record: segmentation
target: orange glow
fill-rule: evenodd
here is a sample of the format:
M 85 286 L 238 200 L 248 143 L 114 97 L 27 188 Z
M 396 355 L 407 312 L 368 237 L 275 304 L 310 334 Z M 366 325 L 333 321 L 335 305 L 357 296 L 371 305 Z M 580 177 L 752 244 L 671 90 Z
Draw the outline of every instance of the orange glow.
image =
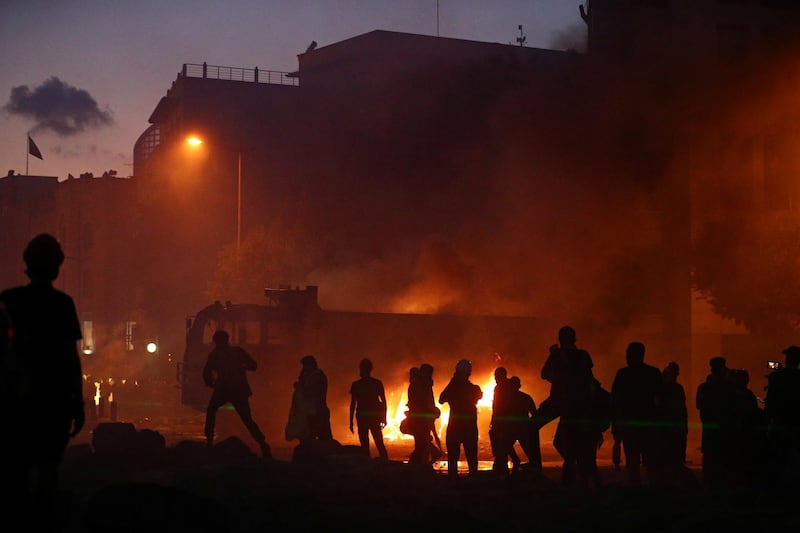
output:
M 383 431 L 383 438 L 388 441 L 411 440 L 412 436 L 403 434 L 399 429 L 399 425 L 404 418 L 407 407 L 407 384 L 387 394 L 387 423 Z M 483 396 L 477 405 L 479 411 L 484 410 L 491 410 L 493 393 L 495 386 L 493 371 L 482 386 Z M 436 427 L 440 436 L 444 435 L 449 419 L 449 404 L 441 405 L 437 404 L 441 411 L 440 417 L 436 422 Z
M 186 141 L 189 145 L 196 146 L 203 144 L 203 140 L 195 136 L 191 136 L 186 139 Z

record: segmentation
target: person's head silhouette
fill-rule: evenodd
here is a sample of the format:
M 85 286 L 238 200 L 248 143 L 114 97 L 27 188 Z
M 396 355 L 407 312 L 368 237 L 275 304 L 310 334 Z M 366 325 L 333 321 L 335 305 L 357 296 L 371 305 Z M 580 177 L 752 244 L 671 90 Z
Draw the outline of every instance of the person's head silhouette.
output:
M 26 265 L 25 272 L 31 280 L 42 281 L 54 281 L 58 276 L 60 267 L 63 263 L 65 256 L 59 243 L 56 238 L 45 232 L 34 237 L 28 244 L 23 254 L 23 259 Z

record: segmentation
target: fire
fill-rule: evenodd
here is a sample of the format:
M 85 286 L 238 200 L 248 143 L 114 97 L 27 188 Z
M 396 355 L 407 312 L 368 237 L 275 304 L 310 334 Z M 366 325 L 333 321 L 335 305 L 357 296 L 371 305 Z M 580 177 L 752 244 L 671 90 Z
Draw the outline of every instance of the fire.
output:
M 402 433 L 399 428 L 401 422 L 405 417 L 405 413 L 407 409 L 407 392 L 401 389 L 399 393 L 395 392 L 387 394 L 387 423 L 383 430 L 383 435 L 386 440 L 412 439 L 414 437 Z M 395 398 L 398 398 L 397 402 L 395 404 Z
M 383 430 L 383 435 L 385 440 L 393 441 L 402 440 L 410 440 L 414 437 L 402 433 L 399 428 L 400 424 L 405 417 L 407 409 L 407 386 L 402 386 L 387 394 L 387 423 Z M 477 404 L 478 410 L 487 409 L 491 410 L 492 406 L 493 391 L 495 387 L 494 375 L 492 371 L 484 384 L 480 387 L 483 392 L 483 398 Z M 444 434 L 449 420 L 449 405 L 437 405 L 441 411 L 440 418 L 436 421 L 437 430 L 441 436 Z

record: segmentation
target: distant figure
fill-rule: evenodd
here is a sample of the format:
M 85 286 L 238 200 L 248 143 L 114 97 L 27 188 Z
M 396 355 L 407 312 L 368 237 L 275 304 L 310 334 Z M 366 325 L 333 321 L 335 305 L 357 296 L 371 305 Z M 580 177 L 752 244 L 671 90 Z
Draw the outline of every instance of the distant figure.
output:
M 468 471 L 471 476 L 478 472 L 478 443 L 477 402 L 481 399 L 483 394 L 479 386 L 474 384 L 469 380 L 472 370 L 472 365 L 467 359 L 462 359 L 457 364 L 453 375 L 450 381 L 441 393 L 439 399 L 440 404 L 448 403 L 450 407 L 450 415 L 445 439 L 448 458 L 448 475 L 452 478 L 458 476 L 458 463 L 462 445 L 468 464 Z
M 729 377 L 729 372 L 725 358 L 717 356 L 710 360 L 711 371 L 705 382 L 699 385 L 696 394 L 696 406 L 699 411 L 702 425 L 702 434 L 701 449 L 703 456 L 702 464 L 703 484 L 710 487 L 724 487 L 731 479 L 733 472 L 731 442 L 734 437 L 736 405 L 736 393 Z
M 10 339 L 3 361 L 0 392 L 4 406 L 3 435 L 0 451 L 6 490 L 3 498 L 15 512 L 30 515 L 22 521 L 35 529 L 57 527 L 53 522 L 55 498 L 59 482 L 59 468 L 70 439 L 81 431 L 85 422 L 82 369 L 76 343 L 83 338 L 73 298 L 53 287 L 53 281 L 57 278 L 65 256 L 59 243 L 51 234 L 39 234 L 29 242 L 23 254 L 29 284 L 0 292 L 0 306 L 5 308 L 8 319 L 3 336 Z M 41 523 L 31 525 L 30 518 Z
M 657 472 L 658 482 L 671 484 L 682 483 L 682 478 L 686 477 L 686 453 L 688 429 L 688 412 L 684 387 L 677 380 L 680 372 L 678 363 L 672 361 L 662 371 L 662 385 L 658 404 L 660 427 L 656 433 L 656 454 L 654 459 Z
M 514 448 L 512 434 L 510 404 L 512 392 L 506 368 L 501 366 L 494 370 L 495 386 L 493 393 L 492 410 L 489 431 L 490 443 L 494 459 L 492 471 L 502 474 L 508 474 L 508 462 L 510 458 L 514 470 L 519 469 L 521 462 Z
M 654 438 L 658 414 L 658 404 L 662 387 L 662 376 L 658 368 L 645 363 L 645 345 L 640 342 L 630 342 L 626 350 L 626 366 L 617 371 L 611 390 L 613 409 L 613 428 L 612 433 L 620 437 L 625 457 L 625 466 L 631 485 L 641 485 L 640 465 L 651 468 L 655 443 Z
M 315 441 L 329 441 L 333 439 L 330 423 L 330 411 L 327 405 L 327 393 L 328 383 L 326 375 L 318 366 L 316 359 L 313 355 L 306 355 L 300 360 L 302 368 L 298 378 L 294 385 L 293 407 L 302 422 L 302 430 L 297 436 L 302 444 Z
M 373 365 L 371 361 L 365 358 L 359 364 L 360 379 L 352 383 L 350 390 L 351 399 L 349 414 L 349 428 L 352 434 L 354 430 L 353 422 L 354 414 L 357 422 L 358 434 L 360 445 L 367 455 L 370 455 L 369 436 L 371 434 L 379 455 L 382 459 L 388 459 L 388 454 L 383 439 L 382 430 L 387 421 L 387 407 L 384 386 L 380 380 L 371 376 Z
M 800 346 L 791 346 L 782 351 L 785 357 L 785 365 L 771 373 L 768 378 L 767 393 L 765 399 L 765 414 L 769 425 L 768 436 L 770 445 L 775 452 L 779 477 L 776 481 L 779 485 L 791 485 L 794 489 L 800 481 Z
M 210 352 L 203 370 L 204 383 L 213 390 L 206 412 L 204 433 L 206 438 L 207 447 L 212 448 L 215 435 L 216 414 L 220 407 L 228 403 L 232 405 L 251 435 L 259 446 L 264 459 L 271 459 L 271 449 L 258 425 L 253 418 L 249 399 L 252 394 L 246 375 L 246 371 L 255 371 L 258 365 L 249 353 L 239 346 L 232 346 L 229 342 L 230 337 L 227 331 L 219 330 L 213 334 L 214 349 Z
M 533 421 L 536 414 L 536 405 L 532 396 L 522 391 L 520 378 L 515 375 L 508 379 L 511 392 L 509 399 L 510 429 L 512 452 L 514 443 L 519 442 L 522 449 L 528 460 L 528 466 L 535 470 L 542 470 L 542 460 L 538 428 Z

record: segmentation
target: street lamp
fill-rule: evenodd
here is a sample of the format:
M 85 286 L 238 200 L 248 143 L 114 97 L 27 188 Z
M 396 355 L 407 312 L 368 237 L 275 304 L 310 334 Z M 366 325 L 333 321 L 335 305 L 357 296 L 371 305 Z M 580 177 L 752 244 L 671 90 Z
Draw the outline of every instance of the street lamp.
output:
M 237 252 L 240 248 L 241 240 L 241 211 L 242 189 L 242 153 L 241 149 L 237 149 Z M 190 145 L 196 147 L 201 145 L 204 141 L 198 137 L 194 136 L 190 136 L 185 141 Z

